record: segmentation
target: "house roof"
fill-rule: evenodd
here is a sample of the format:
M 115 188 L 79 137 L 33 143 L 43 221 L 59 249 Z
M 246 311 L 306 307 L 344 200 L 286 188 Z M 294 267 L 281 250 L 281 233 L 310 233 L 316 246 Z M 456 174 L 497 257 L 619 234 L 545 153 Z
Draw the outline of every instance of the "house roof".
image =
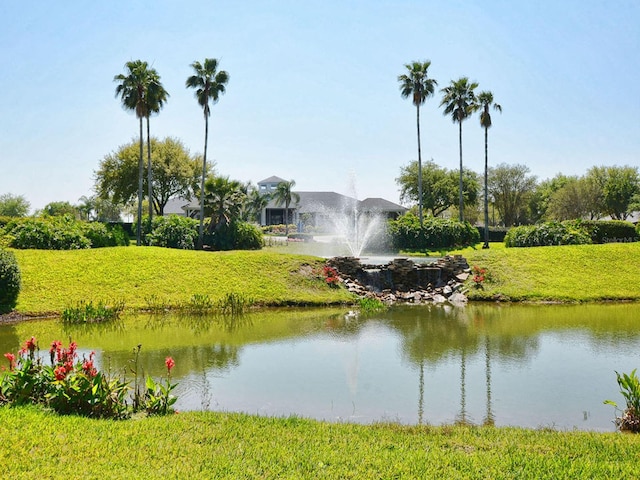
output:
M 299 202 L 292 201 L 289 208 L 293 209 L 297 209 L 299 213 L 313 213 L 327 211 L 339 211 L 345 209 L 352 209 L 356 204 L 359 211 L 370 212 L 404 212 L 408 209 L 402 206 L 381 198 L 369 198 L 362 201 L 359 201 L 351 197 L 334 192 L 307 192 L 302 191 L 296 192 L 299 196 Z M 266 208 L 284 208 L 283 204 L 278 204 L 272 198 Z
M 368 211 L 387 212 L 405 212 L 408 210 L 407 208 L 382 198 L 376 197 L 378 198 L 368 198 L 361 201 L 361 208 Z
M 280 183 L 285 182 L 287 181 L 277 176 L 270 176 L 272 177 L 268 177 L 268 178 L 258 182 L 258 185 L 262 184 L 271 183 Z
M 183 197 L 173 197 L 175 198 L 170 198 L 165 206 L 164 211 L 165 215 L 176 214 L 180 215 L 184 215 L 185 211 L 185 207 L 191 203 L 189 200 Z

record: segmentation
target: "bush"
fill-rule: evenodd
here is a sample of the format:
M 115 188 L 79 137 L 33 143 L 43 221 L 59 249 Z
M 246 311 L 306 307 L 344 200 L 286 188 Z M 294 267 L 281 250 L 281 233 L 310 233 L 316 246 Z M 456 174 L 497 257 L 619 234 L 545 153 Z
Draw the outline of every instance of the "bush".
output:
M 232 221 L 230 224 L 224 225 L 213 232 L 205 234 L 204 243 L 215 250 L 254 250 L 262 248 L 263 244 L 262 233 L 260 229 L 252 224 L 246 222 Z
M 170 216 L 155 217 L 153 221 L 153 227 L 152 232 L 146 235 L 145 237 L 149 245 L 171 248 L 184 249 L 194 249 L 196 241 L 198 237 L 198 230 L 199 222 L 194 219 L 177 215 L 168 215 Z
M 85 235 L 79 222 L 68 216 L 61 217 L 41 218 L 26 218 L 14 223 L 7 224 L 4 234 L 10 236 L 9 245 L 14 248 L 23 249 L 35 249 L 66 250 L 90 248 L 91 242 Z
M 443 248 L 460 247 L 472 245 L 480 241 L 479 231 L 468 222 L 461 222 L 454 220 L 429 217 L 424 219 L 422 229 L 416 215 L 410 212 L 394 220 L 389 221 L 389 231 L 395 248 L 403 250 L 424 250 L 429 249 L 434 250 Z
M 638 235 L 636 231 L 636 227 L 630 222 L 614 220 L 608 221 L 591 221 L 577 220 L 572 222 L 565 222 L 573 225 L 578 228 L 582 228 L 587 231 L 591 238 L 593 243 L 600 244 L 618 242 L 629 242 L 638 241 Z
M 92 248 L 110 247 L 117 246 L 127 246 L 130 242 L 130 238 L 121 226 L 117 224 L 106 225 L 100 222 L 89 222 L 87 223 L 82 223 L 82 230 L 84 234 L 89 240 Z
M 0 248 L 0 313 L 8 313 L 15 307 L 21 286 L 21 277 L 19 267 L 15 255 L 11 252 Z
M 576 225 L 575 222 L 547 222 L 536 225 L 514 227 L 509 230 L 505 238 L 505 245 L 508 247 L 525 247 L 544 246 L 565 245 L 592 244 L 591 237 L 586 230 Z

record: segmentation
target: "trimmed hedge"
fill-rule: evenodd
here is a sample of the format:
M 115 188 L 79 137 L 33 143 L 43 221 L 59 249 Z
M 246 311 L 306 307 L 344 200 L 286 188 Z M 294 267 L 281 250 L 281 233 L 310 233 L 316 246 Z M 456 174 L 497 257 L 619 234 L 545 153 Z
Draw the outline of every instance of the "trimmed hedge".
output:
M 21 277 L 19 267 L 15 255 L 11 252 L 0 248 L 0 314 L 10 312 L 16 305 L 21 286 Z
M 209 246 L 212 250 L 257 250 L 262 248 L 263 244 L 263 235 L 261 230 L 254 225 L 246 222 L 238 221 L 232 221 L 231 223 L 223 226 L 211 233 L 207 233 L 204 237 L 204 244 Z
M 603 221 L 576 220 L 576 221 L 566 223 L 572 223 L 577 227 L 583 228 L 590 235 L 592 242 L 597 244 L 621 242 L 631 242 L 638 241 L 638 233 L 635 226 L 631 222 L 617 220 Z
M 586 229 L 576 226 L 574 222 L 546 222 L 539 224 L 514 227 L 509 230 L 505 238 L 505 243 L 506 247 L 526 247 L 543 246 L 566 245 L 589 244 L 593 243 L 589 234 Z
M 462 247 L 477 244 L 480 240 L 480 235 L 477 229 L 468 222 L 461 223 L 455 220 L 436 218 L 431 217 L 423 219 L 423 225 L 421 229 L 419 219 L 414 213 L 410 212 L 401 216 L 396 220 L 389 220 L 389 231 L 394 247 L 401 250 L 430 250 L 454 247 Z

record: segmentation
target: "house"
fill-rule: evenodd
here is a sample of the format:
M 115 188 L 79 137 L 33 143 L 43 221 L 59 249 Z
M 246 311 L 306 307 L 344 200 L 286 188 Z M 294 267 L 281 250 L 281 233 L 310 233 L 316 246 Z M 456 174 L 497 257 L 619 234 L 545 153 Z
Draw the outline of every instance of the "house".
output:
M 408 210 L 404 207 L 382 198 L 369 198 L 360 200 L 334 192 L 295 191 L 299 198 L 293 200 L 289 207 L 288 217 L 289 223 L 301 226 L 322 227 L 330 223 L 339 215 L 363 215 L 368 216 L 381 215 L 388 219 L 395 219 Z M 261 212 L 261 225 L 276 225 L 285 223 L 285 205 L 277 204 L 275 200 L 271 199 L 268 204 Z M 267 194 L 272 194 L 280 183 L 286 181 L 276 176 L 272 176 L 257 183 L 260 193 Z

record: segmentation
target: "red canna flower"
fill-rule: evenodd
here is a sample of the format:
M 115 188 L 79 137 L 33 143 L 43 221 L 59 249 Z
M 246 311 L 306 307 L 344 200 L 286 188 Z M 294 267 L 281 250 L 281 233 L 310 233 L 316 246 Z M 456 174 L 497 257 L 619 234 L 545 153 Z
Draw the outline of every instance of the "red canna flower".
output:
M 8 359 L 9 363 L 9 370 L 12 371 L 15 367 L 15 355 L 11 353 L 6 353 L 5 352 L 4 357 Z
M 165 364 L 167 368 L 169 373 L 170 373 L 172 369 L 175 365 L 175 362 L 173 358 L 169 356 L 170 357 L 166 357 L 165 362 Z
M 58 366 L 54 369 L 54 373 L 56 380 L 61 381 L 59 380 L 64 380 L 66 377 L 67 371 L 64 366 Z

